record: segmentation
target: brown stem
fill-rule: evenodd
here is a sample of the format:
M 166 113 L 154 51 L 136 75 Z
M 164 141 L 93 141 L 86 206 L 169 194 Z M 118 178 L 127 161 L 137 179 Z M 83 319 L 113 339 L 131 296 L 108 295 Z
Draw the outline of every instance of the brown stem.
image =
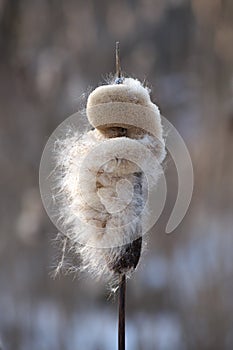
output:
M 118 329 L 118 350 L 125 350 L 125 303 L 126 283 L 126 279 L 125 274 L 121 275 L 120 274 L 119 289 L 119 310 Z
M 120 43 L 118 42 L 116 42 L 116 72 L 117 78 L 121 79 L 119 78 L 121 78 L 121 73 L 120 58 Z
M 115 83 L 117 84 L 121 84 L 123 83 L 123 79 L 121 70 L 120 59 L 120 46 L 119 42 L 116 42 L 116 48 L 115 52 L 116 58 L 116 76 Z

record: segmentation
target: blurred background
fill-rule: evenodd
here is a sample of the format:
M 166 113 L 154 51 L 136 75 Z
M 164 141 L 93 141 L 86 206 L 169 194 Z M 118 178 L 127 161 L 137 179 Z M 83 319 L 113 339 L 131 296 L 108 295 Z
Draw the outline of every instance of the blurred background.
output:
M 152 88 L 153 99 L 160 107 L 163 114 L 177 128 L 187 144 L 193 161 L 195 180 L 193 197 L 188 213 L 179 227 L 170 235 L 165 235 L 165 227 L 175 201 L 177 190 L 177 174 L 172 160 L 168 157 L 166 164 L 168 195 L 165 210 L 149 236 L 147 250 L 136 273 L 128 283 L 127 298 L 127 349 L 142 350 L 229 350 L 233 348 L 233 160 L 233 0 L 142 0 L 114 1 L 108 0 L 0 0 L 0 184 L 1 188 L 0 277 L 0 350 L 115 350 L 117 345 L 117 296 L 111 295 L 106 285 L 92 282 L 84 276 L 61 276 L 54 280 L 50 274 L 61 252 L 52 244 L 57 232 L 43 209 L 38 188 L 38 174 L 41 155 L 47 139 L 56 127 L 71 114 L 83 107 L 83 95 L 105 80 L 108 74 L 114 71 L 114 48 L 116 39 L 120 41 L 122 67 L 127 74 L 147 81 Z

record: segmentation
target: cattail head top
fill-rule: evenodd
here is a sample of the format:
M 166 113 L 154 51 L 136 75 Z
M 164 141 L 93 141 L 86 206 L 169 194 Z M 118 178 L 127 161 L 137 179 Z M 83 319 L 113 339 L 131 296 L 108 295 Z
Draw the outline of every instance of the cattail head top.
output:
M 155 136 L 162 141 L 162 133 L 160 113 L 158 107 L 151 102 L 149 89 L 143 86 L 137 79 L 127 78 L 122 77 L 119 54 L 119 41 L 116 44 L 116 78 L 114 82 L 108 85 L 101 86 L 97 88 L 89 95 L 87 103 L 87 116 L 91 125 L 98 129 L 107 129 L 110 127 L 120 127 L 127 128 L 133 126 Z
M 154 104 L 151 101 L 148 89 L 143 86 L 138 80 L 130 78 L 124 78 L 120 84 L 111 84 L 97 87 L 89 96 L 87 103 L 87 116 L 91 125 L 98 129 L 105 129 L 113 126 L 126 128 L 132 126 L 145 130 L 145 132 L 153 135 L 162 140 L 162 134 L 160 113 L 158 107 Z

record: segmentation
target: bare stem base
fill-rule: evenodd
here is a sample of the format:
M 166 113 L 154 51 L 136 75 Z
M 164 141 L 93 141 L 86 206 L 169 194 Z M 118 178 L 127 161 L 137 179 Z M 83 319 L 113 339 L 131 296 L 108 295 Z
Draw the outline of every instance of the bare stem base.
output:
M 125 350 L 125 304 L 126 284 L 126 279 L 125 274 L 124 274 L 120 276 L 119 285 L 119 310 L 118 329 L 118 350 Z

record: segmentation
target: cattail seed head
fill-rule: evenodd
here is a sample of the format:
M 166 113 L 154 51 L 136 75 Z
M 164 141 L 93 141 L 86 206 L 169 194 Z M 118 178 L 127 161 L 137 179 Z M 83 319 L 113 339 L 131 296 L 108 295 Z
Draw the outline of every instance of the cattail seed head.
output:
M 88 96 L 86 111 L 86 117 L 94 129 L 81 134 L 77 130 L 56 141 L 55 154 L 55 170 L 56 175 L 53 193 L 57 204 L 58 220 L 74 253 L 81 257 L 82 263 L 79 268 L 88 272 L 97 278 L 103 277 L 113 285 L 121 274 L 130 275 L 138 265 L 144 244 L 144 233 L 148 232 L 150 217 L 154 215 L 148 199 L 162 172 L 161 164 L 166 154 L 159 108 L 151 102 L 149 92 L 138 80 L 123 77 L 120 84 L 112 83 L 97 88 Z

